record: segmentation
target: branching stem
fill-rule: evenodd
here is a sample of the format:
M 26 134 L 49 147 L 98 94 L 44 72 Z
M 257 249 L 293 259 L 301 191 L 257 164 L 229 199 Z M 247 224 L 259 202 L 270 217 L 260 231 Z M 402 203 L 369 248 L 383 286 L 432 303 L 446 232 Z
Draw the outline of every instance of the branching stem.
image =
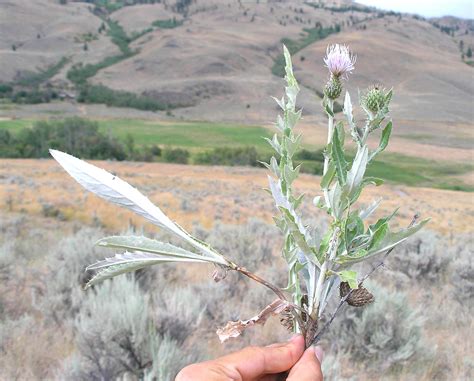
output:
M 257 275 L 251 272 L 244 267 L 240 267 L 234 264 L 231 265 L 230 269 L 237 271 L 251 279 L 263 285 L 271 290 L 282 300 L 288 301 L 287 297 L 280 288 L 276 286 Z M 291 302 L 290 305 L 293 317 L 295 318 L 300 328 L 304 331 L 304 323 L 300 315 L 297 310 L 300 306 L 296 306 Z
M 308 345 L 308 347 L 315 344 L 319 342 L 321 338 L 329 328 L 332 323 L 342 307 L 347 300 L 356 289 L 351 289 L 340 301 L 338 305 L 332 314 L 330 318 L 313 339 Z M 396 246 L 389 249 L 384 255 L 381 261 L 377 265 L 373 266 L 371 270 L 360 280 L 358 286 L 361 287 L 366 280 L 378 269 L 384 266 L 384 262 L 390 254 L 395 248 Z M 408 226 L 408 228 L 412 227 L 416 222 L 420 215 L 416 214 Z

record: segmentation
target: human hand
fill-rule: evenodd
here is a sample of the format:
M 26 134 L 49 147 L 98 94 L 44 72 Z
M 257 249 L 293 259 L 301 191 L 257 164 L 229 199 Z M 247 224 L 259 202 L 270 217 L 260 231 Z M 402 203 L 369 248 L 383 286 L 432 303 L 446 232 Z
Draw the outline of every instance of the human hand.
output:
M 174 381 L 225 381 L 229 380 L 238 381 L 277 381 L 280 373 L 290 371 L 286 381 L 322 381 L 321 363 L 323 355 L 321 347 L 304 349 L 304 338 L 299 334 L 286 343 L 275 344 L 265 347 L 248 347 L 240 351 L 209 361 L 190 365 L 181 370 Z

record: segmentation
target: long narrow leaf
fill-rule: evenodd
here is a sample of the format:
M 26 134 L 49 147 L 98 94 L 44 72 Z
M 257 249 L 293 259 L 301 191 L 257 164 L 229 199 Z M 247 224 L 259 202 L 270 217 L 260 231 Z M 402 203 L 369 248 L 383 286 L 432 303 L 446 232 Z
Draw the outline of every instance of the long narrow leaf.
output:
M 332 144 L 332 148 L 331 153 L 332 159 L 336 168 L 336 172 L 338 181 L 342 188 L 345 184 L 347 176 L 347 163 L 345 159 L 340 139 L 339 138 L 338 130 L 334 129 Z
M 352 166 L 350 170 L 347 175 L 347 180 L 348 192 L 350 195 L 361 185 L 367 167 L 368 159 L 368 150 L 367 146 L 365 146 L 358 150 L 353 162 Z
M 389 121 L 386 126 L 382 131 L 382 132 L 378 148 L 370 155 L 369 160 L 370 161 L 377 155 L 383 151 L 384 151 L 388 144 L 390 137 L 392 129 L 392 121 Z
M 200 261 L 204 261 L 222 264 L 225 265 L 225 261 L 219 258 L 211 257 L 200 255 L 178 247 L 171 244 L 158 241 L 141 236 L 112 236 L 100 239 L 97 243 L 97 245 L 105 247 L 118 248 L 135 251 L 147 252 L 169 257 L 195 259 Z
M 89 270 L 100 269 L 88 283 L 86 284 L 85 289 L 104 280 L 129 272 L 135 271 L 146 267 L 162 263 L 171 262 L 190 262 L 205 263 L 206 261 L 199 259 L 182 258 L 161 256 L 154 254 L 139 252 L 126 252 L 122 254 L 118 254 L 111 258 L 107 258 L 92 265 L 87 268 Z
M 171 220 L 156 206 L 151 201 L 135 188 L 126 182 L 114 175 L 93 165 L 76 158 L 68 154 L 55 150 L 50 150 L 51 154 L 66 171 L 80 184 L 86 189 L 109 201 L 131 210 L 147 219 L 156 225 L 172 233 L 185 240 L 203 252 L 215 257 L 222 257 L 217 253 L 193 237 L 183 229 Z

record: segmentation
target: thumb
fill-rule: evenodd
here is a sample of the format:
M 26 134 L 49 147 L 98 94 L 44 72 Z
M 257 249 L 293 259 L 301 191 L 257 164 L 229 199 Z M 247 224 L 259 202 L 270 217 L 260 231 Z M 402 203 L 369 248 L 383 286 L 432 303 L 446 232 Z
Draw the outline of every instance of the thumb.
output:
M 314 348 L 310 347 L 305 351 L 303 355 L 300 359 L 295 365 L 290 372 L 288 376 L 287 381 L 323 381 L 323 377 L 321 369 L 321 363 L 323 355 L 322 349 L 319 347 Z
M 256 378 L 266 374 L 273 374 L 283 372 L 291 368 L 300 358 L 304 349 L 304 339 L 300 334 L 286 343 L 277 344 L 267 347 L 249 347 L 236 353 L 218 359 L 221 364 L 225 364 L 227 368 L 232 368 L 238 372 L 244 380 Z

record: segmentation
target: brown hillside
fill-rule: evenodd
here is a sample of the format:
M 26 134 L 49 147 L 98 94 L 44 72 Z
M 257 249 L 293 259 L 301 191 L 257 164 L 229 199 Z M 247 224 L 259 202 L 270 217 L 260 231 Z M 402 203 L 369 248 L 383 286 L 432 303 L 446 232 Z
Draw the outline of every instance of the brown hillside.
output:
M 37 72 L 57 63 L 64 57 L 68 57 L 74 62 L 96 62 L 109 55 L 117 54 L 118 50 L 108 37 L 96 33 L 102 22 L 89 11 L 90 4 L 82 3 L 72 3 L 61 6 L 57 0 L 16 0 L 0 2 L 0 81 L 10 81 L 24 77 L 26 73 Z M 83 50 L 83 37 L 88 33 L 94 34 L 98 40 L 91 41 L 87 52 Z M 16 50 L 11 49 L 14 45 Z

